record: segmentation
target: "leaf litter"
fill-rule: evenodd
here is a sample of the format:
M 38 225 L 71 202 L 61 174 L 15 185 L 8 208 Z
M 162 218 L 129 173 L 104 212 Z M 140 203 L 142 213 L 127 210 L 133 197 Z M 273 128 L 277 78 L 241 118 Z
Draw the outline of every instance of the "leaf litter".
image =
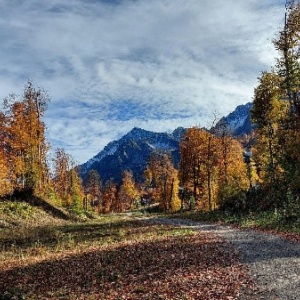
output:
M 246 268 L 239 263 L 238 253 L 227 243 L 219 237 L 205 232 L 180 228 L 174 226 L 149 224 L 145 221 L 139 221 L 137 226 L 122 227 L 122 237 L 108 244 L 88 244 L 61 252 L 37 254 L 27 259 L 7 260 L 0 271 L 0 299 L 11 299 L 2 295 L 10 295 L 16 299 L 115 299 L 146 299 L 153 300 L 184 299 L 188 300 L 197 299 L 237 299 L 241 287 L 249 285 L 250 281 Z

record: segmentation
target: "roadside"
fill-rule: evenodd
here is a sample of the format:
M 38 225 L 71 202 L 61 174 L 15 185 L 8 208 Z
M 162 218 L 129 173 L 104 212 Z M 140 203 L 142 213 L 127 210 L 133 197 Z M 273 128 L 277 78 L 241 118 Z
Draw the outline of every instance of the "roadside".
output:
M 226 226 L 180 219 L 173 219 L 160 218 L 152 219 L 151 222 L 168 225 L 190 227 L 205 232 L 209 234 L 218 236 L 224 239 L 234 247 L 239 253 L 241 263 L 247 267 L 250 275 L 253 280 L 254 285 L 250 284 L 245 288 L 241 290 L 240 300 L 253 300 L 258 299 L 279 300 L 293 300 L 299 299 L 300 291 L 300 243 L 287 240 L 279 236 L 248 229 L 246 230 L 241 230 Z

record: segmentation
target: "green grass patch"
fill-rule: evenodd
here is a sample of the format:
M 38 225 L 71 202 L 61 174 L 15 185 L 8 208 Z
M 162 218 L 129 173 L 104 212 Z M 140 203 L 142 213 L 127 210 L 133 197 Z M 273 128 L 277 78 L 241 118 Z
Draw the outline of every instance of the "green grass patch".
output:
M 232 213 L 221 211 L 215 210 L 217 211 L 207 212 L 196 211 L 179 213 L 175 215 L 169 216 L 172 217 L 186 219 L 202 222 L 211 222 L 224 224 L 235 225 L 239 226 L 243 228 L 259 228 L 269 230 L 273 230 L 279 232 L 284 232 L 289 233 L 300 234 L 300 218 L 296 216 L 286 216 L 282 213 L 274 211 L 270 211 L 242 214 Z
M 156 225 L 151 224 L 145 220 L 145 221 L 123 214 L 118 215 L 112 215 L 104 216 L 98 219 L 80 223 L 67 223 L 63 225 L 41 226 L 24 227 L 20 226 L 12 228 L 7 228 L 0 230 L 0 260 L 12 258 L 27 258 L 36 255 L 47 255 L 47 253 L 58 253 L 66 251 L 86 251 L 90 248 L 95 248 L 113 244 L 136 241 L 150 240 L 158 238 L 192 235 L 195 231 L 184 228 L 178 228 L 170 226 Z

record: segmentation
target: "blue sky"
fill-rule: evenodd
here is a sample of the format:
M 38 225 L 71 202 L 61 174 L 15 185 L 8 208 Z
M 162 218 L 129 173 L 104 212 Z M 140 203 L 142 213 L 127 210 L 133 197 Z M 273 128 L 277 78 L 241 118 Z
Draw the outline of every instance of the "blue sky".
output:
M 48 130 L 48 138 L 53 148 L 62 147 L 80 164 L 98 153 L 108 142 L 119 138 L 134 127 L 157 131 L 171 131 L 180 126 L 188 127 L 194 125 L 209 126 L 215 111 L 220 117 L 233 111 L 236 106 L 251 101 L 260 72 L 274 66 L 276 53 L 271 41 L 282 26 L 284 14 L 284 0 L 136 0 L 25 0 L 0 0 L 0 96 L 2 100 L 11 93 L 21 94 L 29 78 L 35 85 L 47 90 L 51 100 L 45 119 Z

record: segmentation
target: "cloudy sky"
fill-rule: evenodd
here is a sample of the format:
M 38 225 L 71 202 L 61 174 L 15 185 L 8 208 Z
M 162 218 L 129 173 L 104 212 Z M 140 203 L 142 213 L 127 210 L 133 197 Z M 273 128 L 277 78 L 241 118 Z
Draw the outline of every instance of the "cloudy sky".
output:
M 35 86 L 47 90 L 51 100 L 45 119 L 48 130 L 48 138 L 53 148 L 62 147 L 80 164 L 98 153 L 108 142 L 119 138 L 136 126 L 149 130 L 161 132 L 171 131 L 180 126 L 209 126 L 215 111 L 220 117 L 233 111 L 237 105 L 251 101 L 260 71 L 271 69 L 276 53 L 271 42 L 282 25 L 284 14 L 284 0 L 96 0 L 0 0 L 0 99 L 6 98 L 11 93 L 22 94 L 27 81 L 31 79 Z

